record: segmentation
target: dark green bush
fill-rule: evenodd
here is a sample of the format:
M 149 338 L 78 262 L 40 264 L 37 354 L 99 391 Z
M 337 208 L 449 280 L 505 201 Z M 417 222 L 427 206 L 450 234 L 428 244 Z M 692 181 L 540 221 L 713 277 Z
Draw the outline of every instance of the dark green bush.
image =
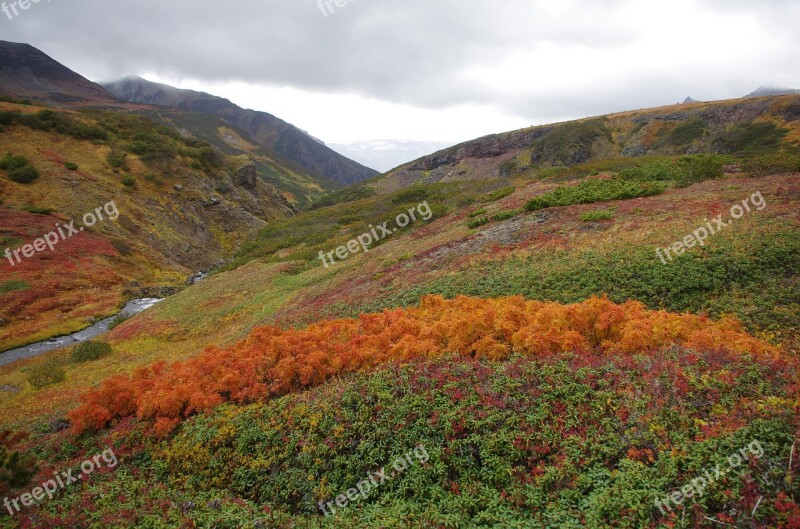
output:
M 39 172 L 32 165 L 27 165 L 21 168 L 9 171 L 8 175 L 11 180 L 15 182 L 25 184 L 34 182 L 39 176 Z
M 107 161 L 112 168 L 112 169 L 116 169 L 129 170 L 127 162 L 127 153 L 118 148 L 113 147 L 107 157 Z
M 78 165 L 72 162 L 65 162 L 64 165 L 66 169 L 73 171 L 77 171 L 79 167 Z
M 721 152 L 733 154 L 762 154 L 776 151 L 780 147 L 782 139 L 788 134 L 788 130 L 779 127 L 773 122 L 751 122 L 746 124 L 740 124 L 718 135 L 714 142 L 714 147 Z
M 36 114 L 28 115 L 24 115 L 19 118 L 21 122 L 34 130 L 49 131 L 53 131 L 70 136 L 76 139 L 83 140 L 107 140 L 108 134 L 101 128 L 94 125 L 87 125 L 79 120 L 71 114 L 64 112 L 56 112 L 52 110 L 46 109 Z
M 509 187 L 504 187 L 487 194 L 482 201 L 487 202 L 494 202 L 500 200 L 509 196 L 515 192 L 515 187 L 511 186 L 507 186 Z
M 508 220 L 515 217 L 519 215 L 524 210 L 515 209 L 517 210 L 510 210 L 499 213 L 491 216 L 491 220 L 498 222 Z
M 776 174 L 800 172 L 800 154 L 788 153 L 777 153 L 757 156 L 746 159 L 741 163 L 743 171 L 752 177 L 761 177 Z
M 470 221 L 467 226 L 471 229 L 475 229 L 479 227 L 483 226 L 489 223 L 490 219 L 487 217 L 480 217 Z
M 24 157 L 20 155 L 14 155 L 10 152 L 7 152 L 2 159 L 0 157 L 0 169 L 8 171 L 16 170 L 29 165 L 29 161 Z
M 112 353 L 112 347 L 108 344 L 103 342 L 87 341 L 80 344 L 71 352 L 71 358 L 74 363 L 84 363 L 98 360 Z
M 486 208 L 482 208 L 473 212 L 468 215 L 470 218 L 474 218 L 485 215 L 487 212 Z
M 30 213 L 42 215 L 49 215 L 55 210 L 52 208 L 48 208 L 32 206 L 25 206 L 21 209 Z
M 708 131 L 706 122 L 700 119 L 683 122 L 669 132 L 664 138 L 663 143 L 674 146 L 678 146 L 687 145 L 698 139 L 702 139 Z
M 549 193 L 536 197 L 527 203 L 525 207 L 529 212 L 552 207 L 630 199 L 639 197 L 656 195 L 664 192 L 668 185 L 664 182 L 648 181 L 640 182 L 621 179 L 602 180 L 598 179 L 591 179 L 574 186 L 561 187 Z
M 125 186 L 129 188 L 136 188 L 137 184 L 135 179 L 133 176 L 127 175 L 129 176 L 124 176 L 121 181 L 121 183 Z

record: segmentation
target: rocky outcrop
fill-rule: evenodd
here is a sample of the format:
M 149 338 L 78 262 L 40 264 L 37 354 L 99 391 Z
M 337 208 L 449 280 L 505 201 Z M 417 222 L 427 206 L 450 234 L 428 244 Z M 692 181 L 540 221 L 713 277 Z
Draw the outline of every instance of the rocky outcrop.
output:
M 234 173 L 233 180 L 236 185 L 252 192 L 256 190 L 258 179 L 256 167 L 253 162 L 248 162 Z

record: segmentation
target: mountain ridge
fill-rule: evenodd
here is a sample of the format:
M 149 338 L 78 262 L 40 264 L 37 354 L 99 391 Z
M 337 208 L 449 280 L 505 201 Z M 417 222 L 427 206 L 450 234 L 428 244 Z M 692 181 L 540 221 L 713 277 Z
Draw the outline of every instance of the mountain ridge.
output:
M 100 85 L 92 82 L 52 58 L 40 50 L 28 44 L 0 41 L 0 93 L 13 97 L 38 99 L 43 102 L 57 105 L 70 104 L 115 105 L 120 102 Z
M 256 142 L 285 156 L 306 169 L 326 177 L 342 185 L 355 184 L 378 175 L 378 171 L 366 167 L 337 153 L 309 134 L 269 113 L 242 108 L 227 99 L 203 92 L 176 88 L 165 84 L 156 83 L 137 77 L 129 77 L 118 81 L 105 83 L 103 87 L 116 97 L 127 102 L 186 109 L 196 112 L 218 116 L 247 132 Z

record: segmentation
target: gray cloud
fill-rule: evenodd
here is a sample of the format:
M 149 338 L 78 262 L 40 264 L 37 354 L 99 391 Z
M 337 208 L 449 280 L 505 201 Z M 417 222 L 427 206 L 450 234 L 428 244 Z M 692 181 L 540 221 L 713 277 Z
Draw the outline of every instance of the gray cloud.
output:
M 760 28 L 787 44 L 779 55 L 718 64 L 709 56 L 703 69 L 693 58 L 683 67 L 653 65 L 634 53 L 648 33 L 658 29 L 662 21 L 631 18 L 630 13 L 643 5 L 632 0 L 505 0 L 490 3 L 483 0 L 354 0 L 325 17 L 314 0 L 176 0 L 54 1 L 36 4 L 11 22 L 1 15 L 2 39 L 31 43 L 87 77 L 100 81 L 148 71 L 173 78 L 191 78 L 206 81 L 239 81 L 334 93 L 348 93 L 427 108 L 461 104 L 494 105 L 504 112 L 536 120 L 578 116 L 673 102 L 688 95 L 701 99 L 741 95 L 766 82 L 800 82 L 798 72 L 789 70 L 800 58 L 800 41 L 794 26 L 800 14 L 800 4 L 791 0 L 768 0 L 754 4 L 748 0 L 695 0 L 695 4 L 723 24 L 732 13 L 752 18 Z M 530 86 L 506 90 L 501 79 L 479 79 L 472 73 L 476 67 L 491 69 L 513 55 L 554 48 L 605 52 L 605 61 L 630 63 L 619 77 L 587 78 L 546 94 L 538 93 L 538 79 L 550 82 L 573 74 L 584 64 L 527 65 Z M 697 55 L 703 55 L 702 36 L 671 27 L 675 40 L 698 39 Z M 752 42 L 754 50 L 764 43 Z

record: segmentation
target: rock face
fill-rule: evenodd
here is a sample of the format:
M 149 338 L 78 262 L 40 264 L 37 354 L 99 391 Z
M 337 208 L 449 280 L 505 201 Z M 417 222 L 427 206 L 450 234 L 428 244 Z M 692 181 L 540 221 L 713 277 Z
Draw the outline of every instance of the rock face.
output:
M 252 192 L 256 190 L 258 179 L 256 167 L 253 162 L 249 162 L 235 172 L 233 179 L 235 184 Z

